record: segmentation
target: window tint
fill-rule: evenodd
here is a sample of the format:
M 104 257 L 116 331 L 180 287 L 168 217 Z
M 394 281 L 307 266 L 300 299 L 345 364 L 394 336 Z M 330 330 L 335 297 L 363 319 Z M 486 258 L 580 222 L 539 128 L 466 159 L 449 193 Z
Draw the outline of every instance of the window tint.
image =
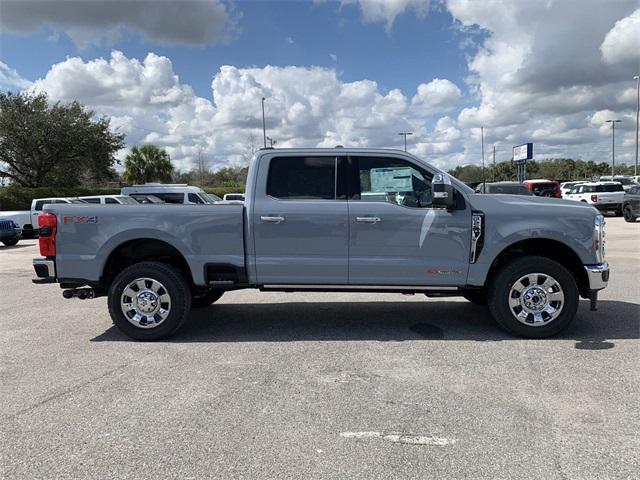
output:
M 147 195 L 152 195 L 159 198 L 167 203 L 180 204 L 184 203 L 184 193 L 160 193 L 150 193 Z
M 376 157 L 355 157 L 357 168 L 359 189 L 352 198 L 356 200 L 392 203 L 409 207 L 419 208 L 430 207 L 432 203 L 432 197 L 431 174 L 404 160 L 392 158 Z
M 621 184 L 617 183 L 618 184 L 599 185 L 597 186 L 595 191 L 600 192 L 615 192 L 624 191 L 623 187 Z
M 267 195 L 281 199 L 318 199 L 331 200 L 335 199 L 336 181 L 336 157 L 281 157 L 272 159 L 270 163 L 267 184 Z
M 188 197 L 189 202 L 197 204 L 202 204 L 206 203 L 196 194 L 194 193 L 190 193 L 189 192 Z
M 105 203 L 108 204 L 119 204 L 119 202 L 113 198 L 110 197 L 106 197 L 108 198 L 105 198 Z
M 37 211 L 41 211 L 43 207 L 44 204 L 47 203 L 45 200 L 39 200 L 41 201 L 37 201 L 34 207 L 34 210 Z
M 98 198 L 83 198 L 85 197 L 81 198 L 81 199 L 88 203 L 94 204 L 98 204 L 100 203 L 100 199 Z
M 522 185 L 489 185 L 488 187 L 489 193 L 498 194 L 506 194 L 527 195 L 531 195 L 531 191 Z

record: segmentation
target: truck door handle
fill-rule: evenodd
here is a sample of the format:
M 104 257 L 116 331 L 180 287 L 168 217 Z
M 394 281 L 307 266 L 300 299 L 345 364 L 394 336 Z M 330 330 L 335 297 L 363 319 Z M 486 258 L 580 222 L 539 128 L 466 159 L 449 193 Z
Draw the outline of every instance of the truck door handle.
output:
M 375 216 L 367 216 L 365 217 L 356 217 L 356 222 L 362 223 L 366 223 L 375 224 L 381 222 L 382 218 Z
M 273 223 L 277 224 L 281 223 L 285 221 L 285 217 L 283 216 L 279 216 L 275 215 L 277 216 L 261 216 L 260 218 L 262 222 L 269 223 Z

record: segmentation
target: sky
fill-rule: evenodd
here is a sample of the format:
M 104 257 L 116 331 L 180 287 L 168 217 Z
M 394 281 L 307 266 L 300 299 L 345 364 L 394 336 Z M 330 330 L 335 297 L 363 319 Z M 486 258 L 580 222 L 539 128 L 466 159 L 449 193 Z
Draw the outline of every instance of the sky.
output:
M 609 162 L 611 155 L 611 131 L 606 119 L 622 119 L 616 128 L 616 162 L 634 163 L 636 83 L 632 76 L 640 74 L 640 6 L 636 0 L 351 0 L 336 1 L 118 0 L 0 0 L 0 90 L 47 92 L 51 101 L 79 101 L 99 114 L 110 117 L 113 130 L 126 134 L 127 147 L 117 154 L 121 160 L 133 145 L 152 142 L 167 149 L 177 169 L 188 170 L 200 154 L 212 169 L 245 163 L 250 149 L 262 146 L 261 97 L 265 97 L 267 135 L 276 140 L 276 147 L 353 147 L 402 148 L 401 131 L 410 131 L 409 151 L 444 169 L 482 162 L 480 127 L 484 127 L 485 160 L 491 161 L 495 145 L 497 162 L 511 159 L 512 146 L 533 141 L 535 158 L 566 157 Z

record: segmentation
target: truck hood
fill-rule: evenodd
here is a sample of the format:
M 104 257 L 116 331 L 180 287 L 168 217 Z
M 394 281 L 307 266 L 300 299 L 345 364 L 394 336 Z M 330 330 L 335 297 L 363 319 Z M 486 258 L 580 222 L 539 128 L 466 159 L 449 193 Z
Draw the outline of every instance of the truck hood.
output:
M 569 214 L 578 215 L 583 214 L 587 216 L 594 216 L 599 213 L 595 208 L 583 202 L 545 197 L 518 195 L 496 194 L 474 194 L 469 197 L 472 208 L 486 212 L 497 213 L 507 210 L 511 211 L 519 209 L 531 213 L 535 212 L 539 215 L 557 215 L 563 212 Z

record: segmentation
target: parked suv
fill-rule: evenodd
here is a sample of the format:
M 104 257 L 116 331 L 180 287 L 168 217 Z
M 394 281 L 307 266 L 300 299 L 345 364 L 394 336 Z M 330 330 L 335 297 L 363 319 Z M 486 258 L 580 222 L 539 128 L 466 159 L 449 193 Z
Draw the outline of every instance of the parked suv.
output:
M 540 179 L 536 179 L 532 180 L 526 180 L 522 183 L 536 196 L 549 197 L 562 198 L 560 190 L 559 182 L 550 180 Z
M 0 218 L 0 242 L 7 246 L 13 246 L 17 244 L 20 238 L 22 231 L 20 227 L 12 220 Z
M 616 216 L 621 216 L 625 193 L 622 185 L 618 182 L 586 182 L 574 186 L 570 192 L 564 197 L 568 200 L 578 201 L 592 205 L 601 211 L 610 211 L 615 212 Z
M 504 194 L 527 195 L 533 195 L 531 191 L 524 185 L 518 182 L 511 182 L 506 181 L 502 182 L 494 182 L 480 183 L 476 188 L 476 193 Z
M 623 211 L 624 220 L 630 223 L 635 222 L 638 217 L 640 217 L 640 186 L 635 186 L 626 191 L 624 196 Z

